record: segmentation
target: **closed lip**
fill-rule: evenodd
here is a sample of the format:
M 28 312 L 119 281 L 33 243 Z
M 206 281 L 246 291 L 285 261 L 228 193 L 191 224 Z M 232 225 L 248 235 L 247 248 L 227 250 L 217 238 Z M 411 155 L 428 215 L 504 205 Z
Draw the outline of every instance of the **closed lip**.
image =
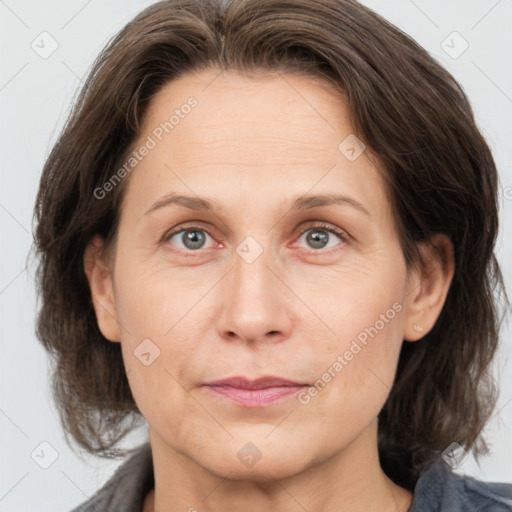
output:
M 277 387 L 299 387 L 308 385 L 307 383 L 294 381 L 274 376 L 265 376 L 252 380 L 247 379 L 243 377 L 237 376 L 208 382 L 203 385 L 208 386 L 221 386 L 232 387 L 237 389 L 256 390 Z

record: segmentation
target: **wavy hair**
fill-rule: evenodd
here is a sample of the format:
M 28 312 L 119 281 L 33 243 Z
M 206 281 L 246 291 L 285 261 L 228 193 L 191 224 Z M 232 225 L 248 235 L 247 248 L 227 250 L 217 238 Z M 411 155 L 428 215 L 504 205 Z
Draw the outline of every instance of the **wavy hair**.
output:
M 242 72 L 251 77 L 264 72 L 297 73 L 333 83 L 346 99 L 355 133 L 380 159 L 399 232 L 402 249 L 408 266 L 418 263 L 418 243 L 439 232 L 449 236 L 455 249 L 455 272 L 445 305 L 433 329 L 416 343 L 403 343 L 393 388 L 379 416 L 379 453 L 383 470 L 397 483 L 412 490 L 420 471 L 454 440 L 477 455 L 489 451 L 480 433 L 495 405 L 497 393 L 490 366 L 498 344 L 500 323 L 500 296 L 508 303 L 494 249 L 498 229 L 497 170 L 489 147 L 476 124 L 470 103 L 456 79 L 409 36 L 366 7 L 352 0 L 165 0 L 146 8 L 113 37 L 95 60 L 58 139 L 45 162 L 35 206 L 35 248 L 38 258 L 37 285 L 40 302 L 37 320 L 37 337 L 51 355 L 53 393 L 64 428 L 85 451 L 109 458 L 127 454 L 117 444 L 141 419 L 127 380 L 119 344 L 106 341 L 98 327 L 83 266 L 84 249 L 95 234 L 101 234 L 108 244 L 115 240 L 121 199 L 128 177 L 100 201 L 93 192 L 104 184 L 121 165 L 135 140 L 151 98 L 170 81 L 187 72 L 210 68 Z

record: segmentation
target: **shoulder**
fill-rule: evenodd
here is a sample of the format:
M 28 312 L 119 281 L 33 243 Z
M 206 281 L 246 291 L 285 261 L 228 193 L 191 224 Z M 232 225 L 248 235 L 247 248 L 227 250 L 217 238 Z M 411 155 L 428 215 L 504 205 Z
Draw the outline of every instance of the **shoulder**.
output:
M 118 467 L 113 475 L 92 497 L 71 511 L 72 512 L 105 512 L 111 510 L 118 512 L 141 512 L 145 496 L 154 485 L 154 478 L 151 451 L 149 443 L 145 443 L 136 450 L 122 465 Z
M 441 459 L 439 459 L 421 474 L 415 487 L 413 502 L 409 512 L 512 512 L 512 484 L 480 481 L 468 476 L 462 476 L 454 473 L 448 465 Z

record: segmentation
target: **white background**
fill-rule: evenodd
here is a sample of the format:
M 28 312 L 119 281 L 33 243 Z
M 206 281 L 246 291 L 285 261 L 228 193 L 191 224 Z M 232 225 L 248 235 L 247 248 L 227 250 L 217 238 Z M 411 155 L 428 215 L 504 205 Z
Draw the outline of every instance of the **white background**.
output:
M 152 1 L 90 0 L 56 1 L 0 0 L 0 42 L 2 50 L 0 76 L 0 156 L 1 174 L 0 197 L 0 223 L 2 231 L 0 293 L 1 310 L 0 406 L 0 512 L 65 512 L 82 502 L 104 483 L 120 462 L 93 458 L 80 459 L 67 445 L 49 391 L 47 356 L 33 334 L 36 303 L 33 280 L 33 268 L 25 268 L 27 254 L 31 245 L 32 211 L 43 163 L 64 121 L 72 99 L 93 60 L 110 37 Z M 478 124 L 491 147 L 500 172 L 501 230 L 497 250 L 510 294 L 512 281 L 512 105 L 511 36 L 512 0 L 474 0 L 395 0 L 389 1 L 365 0 L 364 4 L 372 8 L 413 37 L 456 77 L 469 96 Z M 458 471 L 485 480 L 512 481 L 512 386 L 511 331 L 508 323 L 502 333 L 502 345 L 497 362 L 496 374 L 502 389 L 497 411 L 487 430 L 492 452 L 478 466 L 470 457 Z M 31 459 L 31 453 L 44 440 L 58 452 L 58 459 L 47 469 L 42 469 Z M 43 31 L 48 31 L 60 46 L 48 59 L 42 59 L 30 46 Z M 468 49 L 456 59 L 448 55 L 440 43 L 455 30 L 469 43 Z M 127 444 L 140 442 L 145 439 L 143 431 L 135 434 Z M 461 40 L 454 40 L 455 51 L 460 48 Z

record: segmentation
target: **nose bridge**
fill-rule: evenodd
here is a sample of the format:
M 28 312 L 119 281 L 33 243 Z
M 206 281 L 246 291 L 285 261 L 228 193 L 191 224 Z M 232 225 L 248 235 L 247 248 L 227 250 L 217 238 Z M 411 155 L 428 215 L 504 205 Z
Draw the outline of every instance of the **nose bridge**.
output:
M 270 335 L 277 339 L 288 335 L 290 324 L 283 294 L 277 278 L 269 268 L 273 268 L 271 251 L 261 245 L 259 250 L 254 241 L 249 238 L 241 242 L 237 248 L 237 253 L 233 255 L 233 269 L 226 284 L 226 294 L 223 313 L 221 317 L 219 327 L 222 335 L 231 337 L 235 336 L 248 341 L 255 341 Z
M 254 242 L 250 240 L 241 243 L 237 249 L 237 253 L 234 257 L 234 266 L 232 274 L 232 289 L 234 306 L 239 306 L 238 314 L 246 319 L 253 318 L 264 313 L 264 307 L 270 304 L 269 295 L 270 290 L 275 284 L 275 277 L 269 269 L 270 263 L 270 252 L 268 248 L 264 248 L 259 255 L 256 252 L 257 248 L 254 246 Z

